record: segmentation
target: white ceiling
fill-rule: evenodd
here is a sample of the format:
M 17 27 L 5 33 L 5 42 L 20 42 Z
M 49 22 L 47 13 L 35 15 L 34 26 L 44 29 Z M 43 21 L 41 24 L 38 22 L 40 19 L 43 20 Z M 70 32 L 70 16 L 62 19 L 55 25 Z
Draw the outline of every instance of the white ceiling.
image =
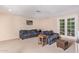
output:
M 0 5 L 0 10 L 3 10 L 8 11 L 9 8 L 10 10 L 10 12 L 16 15 L 18 15 L 26 17 L 33 17 L 38 18 L 42 17 L 40 18 L 44 17 L 55 16 L 71 13 L 79 13 L 79 5 L 2 5 L 1 7 Z

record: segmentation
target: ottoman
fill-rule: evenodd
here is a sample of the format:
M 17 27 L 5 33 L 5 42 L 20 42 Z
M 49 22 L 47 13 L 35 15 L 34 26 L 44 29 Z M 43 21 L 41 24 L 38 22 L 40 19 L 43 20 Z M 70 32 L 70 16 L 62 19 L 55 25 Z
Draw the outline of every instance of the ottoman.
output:
M 65 50 L 69 47 L 69 45 L 68 41 L 59 39 L 58 41 L 57 39 L 57 47 L 59 47 Z

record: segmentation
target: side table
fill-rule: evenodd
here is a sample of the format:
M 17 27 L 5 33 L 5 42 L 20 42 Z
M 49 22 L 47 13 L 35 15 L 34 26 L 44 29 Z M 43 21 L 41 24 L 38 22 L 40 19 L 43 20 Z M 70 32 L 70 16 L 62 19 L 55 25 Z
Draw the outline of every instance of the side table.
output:
M 46 45 L 47 43 L 47 36 L 42 34 L 41 34 L 37 37 L 39 38 L 38 43 L 38 44 L 42 44 L 42 46 Z

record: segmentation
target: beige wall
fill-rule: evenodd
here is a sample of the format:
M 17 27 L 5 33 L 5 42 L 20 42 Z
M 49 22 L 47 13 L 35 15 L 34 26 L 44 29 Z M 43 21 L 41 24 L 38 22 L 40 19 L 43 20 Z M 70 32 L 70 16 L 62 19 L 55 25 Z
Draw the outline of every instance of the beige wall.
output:
M 15 16 L 7 13 L 0 12 L 0 41 L 13 39 L 18 38 L 19 38 L 19 30 L 24 29 L 36 29 L 49 30 L 54 30 L 56 33 L 57 29 L 57 23 L 56 18 L 52 18 L 51 16 L 51 18 L 41 19 L 33 19 L 33 25 L 28 25 L 30 26 L 26 25 L 26 20 L 28 20 L 24 18 L 19 16 Z
M 35 24 L 37 25 L 37 28 L 39 26 L 40 29 L 42 29 L 42 30 L 53 30 L 54 32 L 57 32 L 57 21 L 56 18 L 39 19 L 39 20 L 37 20 L 37 22 Z M 38 24 L 38 25 L 37 25 Z
M 52 30 L 56 32 L 57 32 L 57 19 L 52 17 L 48 18 L 40 19 L 33 19 L 33 25 L 26 26 L 27 29 L 37 29 L 48 30 Z
M 18 36 L 18 32 L 20 29 L 24 29 L 25 27 L 25 22 L 24 18 L 22 18 L 18 16 L 14 16 L 10 14 L 2 13 L 0 13 L 0 41 L 12 39 L 20 37 Z

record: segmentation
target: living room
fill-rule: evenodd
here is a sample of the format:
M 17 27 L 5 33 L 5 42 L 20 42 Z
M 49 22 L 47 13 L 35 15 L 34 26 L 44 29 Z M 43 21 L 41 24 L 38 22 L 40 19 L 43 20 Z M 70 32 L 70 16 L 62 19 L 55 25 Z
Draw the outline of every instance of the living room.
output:
M 5 5 L 1 5 L 3 6 L 0 6 L 1 10 L 0 8 L 0 25 L 1 29 L 0 30 L 0 43 L 1 45 L 0 52 L 32 52 L 30 53 L 34 52 L 38 52 L 36 53 L 40 52 L 43 53 L 43 52 L 47 53 L 46 52 L 54 53 L 58 52 L 56 53 L 60 52 L 58 53 L 65 52 L 70 53 L 74 52 L 74 53 L 76 52 L 76 48 L 79 48 L 77 47 L 76 47 L 75 43 L 71 44 L 73 45 L 71 46 L 66 50 L 60 49 L 62 48 L 57 48 L 56 43 L 56 41 L 50 45 L 48 45 L 48 44 L 42 47 L 42 44 L 38 44 L 38 42 L 40 38 L 38 36 L 36 37 L 32 37 L 28 36 L 29 38 L 22 36 L 19 35 L 21 34 L 20 31 L 22 30 L 26 30 L 26 31 L 30 30 L 34 30 L 35 29 L 39 31 L 40 29 L 41 31 L 42 32 L 47 31 L 49 33 L 51 31 L 58 34 L 59 36 L 58 40 L 59 39 L 70 40 L 75 42 L 77 39 L 77 35 L 78 35 L 77 33 L 79 29 L 78 20 L 79 22 L 78 17 L 79 19 L 78 13 L 79 8 L 78 8 L 79 6 L 65 6 L 67 5 L 63 6 L 64 5 L 60 6 L 61 5 L 53 6 L 55 5 L 47 6 L 38 6 L 40 5 L 34 6 L 30 5 L 22 6 L 14 5 L 16 6 L 8 5 L 10 6 Z M 68 26 L 71 26 L 67 30 L 67 22 L 68 23 L 70 24 L 73 23 L 74 21 L 75 23 L 75 25 L 72 24 L 72 25 L 73 26 L 69 25 Z M 65 25 L 59 25 L 62 24 L 65 23 Z M 30 21 L 32 23 L 27 23 Z M 70 21 L 66 21 L 69 19 Z M 72 29 L 74 30 L 72 31 L 71 29 Z M 50 37 L 49 34 L 48 37 Z M 56 36 L 55 39 L 57 39 Z M 72 11 L 70 10 L 73 9 Z M 74 28 L 70 28 L 72 27 L 73 27 Z M 61 30 L 59 29 L 62 28 Z M 30 35 L 29 32 L 28 34 Z M 24 38 L 23 40 L 21 39 Z M 13 47 L 14 49 L 11 48 Z M 68 22 L 70 22 L 72 23 L 70 23 Z M 22 35 L 24 35 L 23 33 Z M 74 18 L 76 19 L 73 19 Z M 9 44 L 6 44 L 7 43 Z M 10 45 L 12 46 L 9 46 Z

